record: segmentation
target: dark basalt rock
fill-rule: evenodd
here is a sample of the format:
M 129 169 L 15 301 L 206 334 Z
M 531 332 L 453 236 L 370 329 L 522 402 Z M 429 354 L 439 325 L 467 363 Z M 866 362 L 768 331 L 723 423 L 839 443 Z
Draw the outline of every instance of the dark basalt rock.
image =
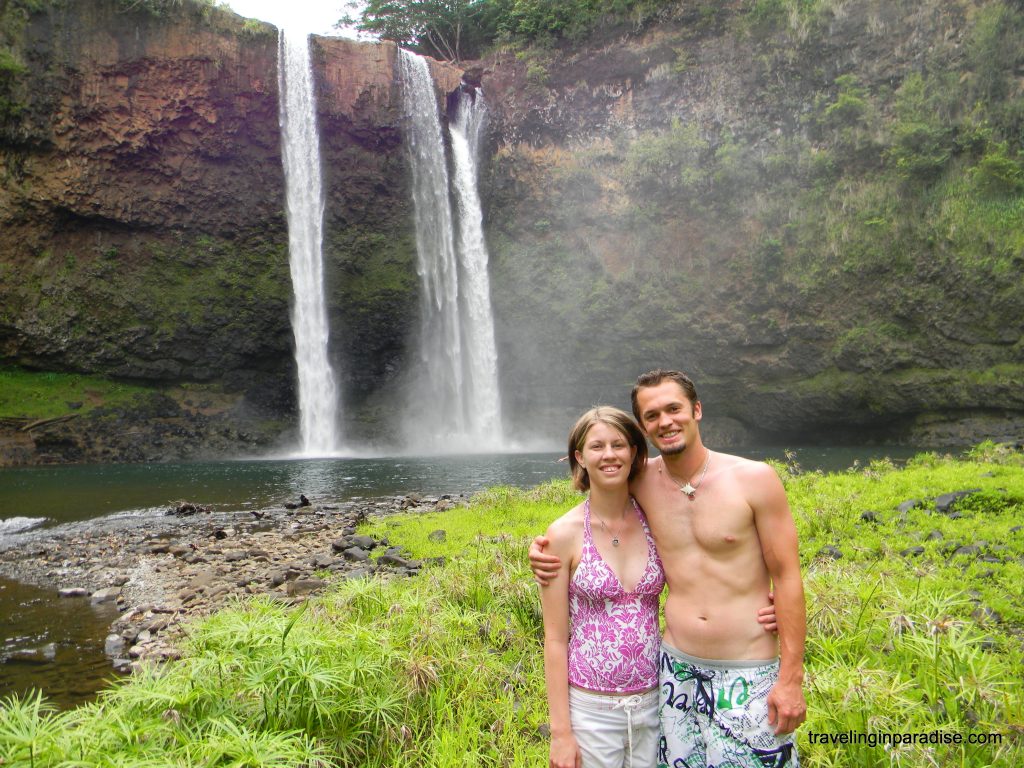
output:
M 818 550 L 815 554 L 815 558 L 824 558 L 839 559 L 843 557 L 843 552 L 833 545 L 826 545 Z
M 972 494 L 980 492 L 981 489 L 976 488 L 974 489 L 964 490 L 943 494 L 935 498 L 935 505 L 938 512 L 945 514 L 951 514 L 956 503 L 961 499 Z

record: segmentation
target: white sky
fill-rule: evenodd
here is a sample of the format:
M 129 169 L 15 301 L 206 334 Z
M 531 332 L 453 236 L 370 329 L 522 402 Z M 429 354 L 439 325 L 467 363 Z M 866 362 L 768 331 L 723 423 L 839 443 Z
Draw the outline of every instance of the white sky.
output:
M 346 13 L 346 0 L 227 0 L 227 5 L 234 11 L 243 17 L 254 18 L 269 22 L 279 28 L 287 28 L 290 32 L 300 27 L 304 31 L 321 35 L 335 35 L 354 36 L 354 32 L 333 29 L 333 25 Z

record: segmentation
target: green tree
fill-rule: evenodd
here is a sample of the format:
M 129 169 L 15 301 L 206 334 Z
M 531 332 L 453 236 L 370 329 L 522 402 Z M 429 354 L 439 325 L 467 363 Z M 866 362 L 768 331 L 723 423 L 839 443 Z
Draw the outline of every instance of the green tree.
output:
M 355 26 L 358 30 L 370 33 L 425 54 L 457 62 L 478 54 L 482 45 L 489 41 L 493 35 L 493 28 L 496 6 L 487 0 L 368 0 L 356 20 L 350 15 L 341 20 L 342 24 Z M 350 2 L 349 7 L 355 10 L 360 4 Z

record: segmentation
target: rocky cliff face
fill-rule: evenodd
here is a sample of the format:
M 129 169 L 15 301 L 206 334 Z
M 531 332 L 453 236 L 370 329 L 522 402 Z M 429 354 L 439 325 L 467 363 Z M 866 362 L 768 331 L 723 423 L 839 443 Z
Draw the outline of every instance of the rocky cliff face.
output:
M 0 359 L 30 369 L 101 374 L 151 384 L 162 393 L 177 385 L 197 385 L 204 393 L 192 401 L 161 395 L 162 418 L 183 420 L 181 438 L 173 448 L 145 448 L 148 439 L 167 445 L 175 439 L 148 430 L 121 450 L 116 437 L 134 417 L 122 411 L 108 428 L 94 418 L 58 429 L 59 436 L 38 439 L 46 459 L 179 457 L 287 440 L 294 403 L 287 236 L 278 121 L 277 30 L 211 8 L 186 4 L 172 16 L 156 15 L 114 1 L 60 4 L 25 11 L 16 0 L 5 12 L 3 41 L 25 68 L 5 86 L 11 104 L 0 129 Z M 403 364 L 415 312 L 417 284 L 395 68 L 396 47 L 330 39 L 313 40 L 327 206 L 324 249 L 333 329 L 331 354 L 342 376 L 351 433 L 374 429 L 374 398 L 386 396 Z M 456 88 L 460 72 L 437 64 L 435 74 L 441 87 Z
M 718 445 L 735 440 L 905 440 L 921 445 L 948 445 L 1014 437 L 1024 431 L 1024 291 L 1019 217 L 1023 188 L 1014 182 L 992 196 L 977 185 L 997 140 L 1008 136 L 1012 153 L 1021 150 L 1017 122 L 998 117 L 1022 109 L 1024 90 L 1020 52 L 1008 53 L 1024 24 L 1019 16 L 994 3 L 811 3 L 805 13 L 780 3 L 708 4 L 674 3 L 648 28 L 610 30 L 588 44 L 554 51 L 501 52 L 487 63 L 484 87 L 494 108 L 493 161 L 486 181 L 501 365 L 521 383 L 508 395 L 518 412 L 540 414 L 535 423 L 570 423 L 570 414 L 591 402 L 625 403 L 632 377 L 654 367 L 683 368 L 696 377 Z M 995 136 L 979 139 L 978 124 L 986 119 Z

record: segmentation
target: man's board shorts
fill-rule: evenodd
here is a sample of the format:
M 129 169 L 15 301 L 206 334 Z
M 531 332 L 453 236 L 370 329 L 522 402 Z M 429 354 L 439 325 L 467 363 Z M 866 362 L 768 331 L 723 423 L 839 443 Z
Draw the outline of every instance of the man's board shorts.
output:
M 767 697 L 778 678 L 779 664 L 777 659 L 744 661 L 711 660 L 692 657 L 662 642 L 660 656 L 661 725 L 662 735 L 658 758 L 658 768 L 768 768 L 797 767 L 799 763 L 793 733 L 777 737 L 768 721 Z

